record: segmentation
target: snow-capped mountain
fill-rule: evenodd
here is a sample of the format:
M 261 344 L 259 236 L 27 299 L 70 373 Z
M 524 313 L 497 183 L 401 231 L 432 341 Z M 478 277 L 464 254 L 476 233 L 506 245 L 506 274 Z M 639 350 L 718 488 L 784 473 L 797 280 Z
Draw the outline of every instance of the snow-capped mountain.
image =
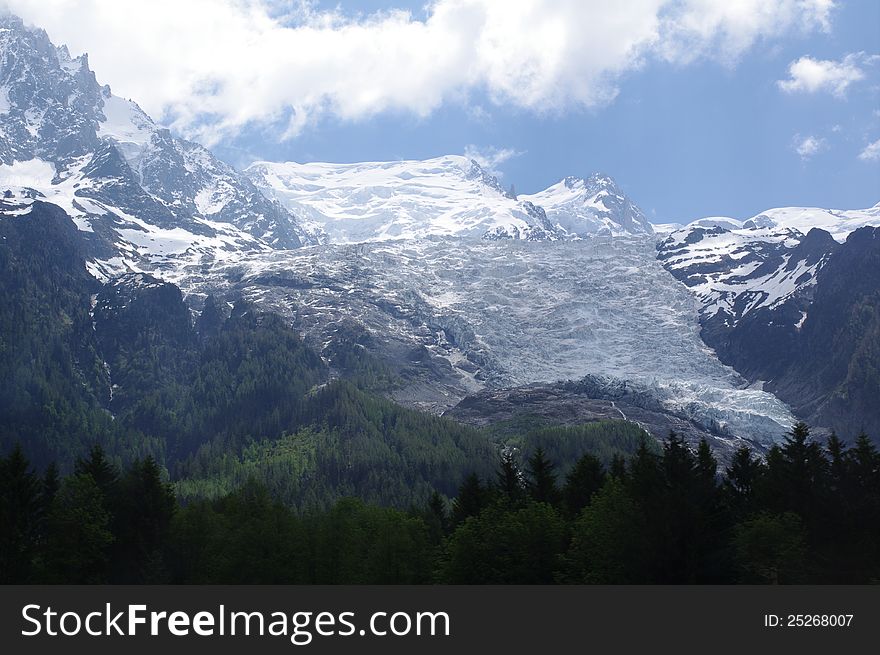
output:
M 553 224 L 557 232 L 569 238 L 579 238 L 590 234 L 603 233 L 615 235 L 628 234 L 653 234 L 652 226 L 640 209 L 625 195 L 612 178 L 599 174 L 594 174 L 587 178 L 567 177 L 543 191 L 530 195 L 522 195 L 518 197 L 543 208 L 549 221 Z
M 269 196 L 276 199 L 307 222 L 307 226 L 323 240 L 333 243 L 348 243 L 443 236 L 536 240 L 553 239 L 555 235 L 542 210 L 527 201 L 515 199 L 491 176 L 474 161 L 462 156 L 445 156 L 423 161 L 370 162 L 349 164 L 311 163 L 307 164 L 259 162 L 249 166 L 245 173 Z
M 746 220 L 739 220 L 727 217 L 711 217 L 699 219 L 688 224 L 686 228 L 701 227 L 720 227 L 731 230 L 750 230 L 761 228 L 796 231 L 803 235 L 807 234 L 811 229 L 816 228 L 826 231 L 838 242 L 843 243 L 851 232 L 865 226 L 875 226 L 880 224 L 880 203 L 870 208 L 858 210 L 841 210 L 810 207 L 785 207 L 770 209 Z
M 700 304 L 701 337 L 725 364 L 731 365 L 749 381 L 778 395 L 802 417 L 816 425 L 828 425 L 847 433 L 880 426 L 880 412 L 876 403 L 877 383 L 870 371 L 876 370 L 877 308 L 880 297 L 880 284 L 877 280 L 877 263 L 880 256 L 880 227 L 880 209 L 876 206 L 865 210 L 843 211 L 802 208 L 772 209 L 744 222 L 722 217 L 702 219 L 668 235 L 658 243 L 658 261 L 694 293 Z
M 672 274 L 690 288 L 702 304 L 701 316 L 704 323 L 715 322 L 732 329 L 746 314 L 765 308 L 773 309 L 788 303 L 798 306 L 799 312 L 790 312 L 793 324 L 800 324 L 811 296 L 810 289 L 815 283 L 817 274 L 850 232 L 868 225 L 880 225 L 880 205 L 864 210 L 832 210 L 796 207 L 771 209 L 745 221 L 724 217 L 702 218 L 671 232 L 658 244 L 658 257 Z
M 815 283 L 815 273 L 827 259 L 835 243 L 827 233 L 817 231 L 810 234 L 825 234 L 826 240 L 816 236 L 809 243 L 816 241 L 816 247 L 801 247 L 802 234 L 794 230 L 773 228 L 729 229 L 698 225 L 671 233 L 658 245 L 658 257 L 670 273 L 689 287 L 701 303 L 701 314 L 704 321 L 718 317 L 731 328 L 747 313 L 765 307 L 774 308 Z
M 325 242 L 342 243 L 453 236 L 466 238 L 540 240 L 574 239 L 593 234 L 651 234 L 651 226 L 642 213 L 607 176 L 594 175 L 587 179 L 567 178 L 539 194 L 515 196 L 475 162 L 465 157 L 452 155 L 421 161 L 371 162 L 351 164 L 258 162 L 245 171 L 269 197 L 278 200 L 298 216 L 306 220 L 310 230 Z
M 22 208 L 38 197 L 63 207 L 88 236 L 95 258 L 95 273 L 104 276 L 177 258 L 193 262 L 214 258 L 229 250 L 300 246 L 304 236 L 292 214 L 264 197 L 246 177 L 220 161 L 199 144 L 173 138 L 167 129 L 159 127 L 132 101 L 113 96 L 109 87 L 99 85 L 85 55 L 73 59 L 65 47 L 54 47 L 43 30 L 28 28 L 16 17 L 3 14 L 0 21 L 0 191 L 7 208 Z

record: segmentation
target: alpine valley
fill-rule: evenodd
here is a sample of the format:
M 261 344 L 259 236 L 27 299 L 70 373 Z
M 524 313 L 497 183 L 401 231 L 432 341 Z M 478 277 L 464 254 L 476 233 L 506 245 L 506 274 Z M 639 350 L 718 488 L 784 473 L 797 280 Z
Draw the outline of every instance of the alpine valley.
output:
M 257 475 L 294 506 L 321 505 L 346 494 L 397 507 L 425 501 L 434 489 L 451 497 L 469 472 L 490 475 L 500 450 L 531 452 L 542 430 L 593 426 L 595 434 L 558 463 L 564 467 L 589 449 L 632 454 L 644 434 L 661 441 L 673 430 L 694 448 L 704 438 L 723 463 L 743 444 L 759 454 L 780 441 L 798 418 L 810 422 L 814 435 L 880 433 L 880 205 L 862 210 L 776 208 L 744 221 L 716 216 L 681 225 L 653 225 L 610 176 L 567 177 L 542 192 L 519 196 L 470 158 L 452 155 L 427 160 L 347 164 L 258 162 L 239 172 L 196 143 L 179 138 L 97 81 L 85 55 L 74 58 L 42 32 L 9 15 L 0 17 L 0 369 L 0 445 L 5 453 L 17 441 L 39 466 L 55 460 L 68 471 L 96 440 L 119 464 L 150 455 L 168 471 L 181 498 L 215 497 Z

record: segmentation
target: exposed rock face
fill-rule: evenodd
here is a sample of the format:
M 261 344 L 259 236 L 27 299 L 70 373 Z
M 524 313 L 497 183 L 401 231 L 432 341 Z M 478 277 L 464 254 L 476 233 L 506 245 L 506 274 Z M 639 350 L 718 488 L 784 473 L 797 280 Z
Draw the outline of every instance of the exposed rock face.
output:
M 665 409 L 649 396 L 639 397 L 638 393 L 616 393 L 606 388 L 602 390 L 585 383 L 567 383 L 551 385 L 534 384 L 510 389 L 484 391 L 465 398 L 459 404 L 447 411 L 444 415 L 466 424 L 481 427 L 511 423 L 515 424 L 527 419 L 531 422 L 549 425 L 576 425 L 598 420 L 623 419 L 636 423 L 654 438 L 663 441 L 673 430 L 694 447 L 705 437 L 724 465 L 737 448 L 745 445 L 760 452 L 763 448 L 760 444 L 724 435 Z
M 174 138 L 169 131 L 156 125 L 133 101 L 114 96 L 108 87 L 99 85 L 85 55 L 72 59 L 65 47 L 55 48 L 44 31 L 25 27 L 15 16 L 0 16 L 0 88 L 2 119 L 0 126 L 0 192 L 9 203 L 27 204 L 37 197 L 61 206 L 75 221 L 89 245 L 93 272 L 105 277 L 134 269 L 149 269 L 171 260 L 199 261 L 216 259 L 231 249 L 250 250 L 298 247 L 307 239 L 292 214 L 259 192 L 247 177 L 217 159 L 199 144 Z
M 658 244 L 658 260 L 700 300 L 701 336 L 722 361 L 789 404 L 798 416 L 813 424 L 835 429 L 851 441 L 861 429 L 877 435 L 880 424 L 880 398 L 878 311 L 880 305 L 879 228 L 859 225 L 876 219 L 874 208 L 860 212 L 837 213 L 823 223 L 830 231 L 814 228 L 805 234 L 764 214 L 741 225 L 723 221 L 701 221 L 671 234 Z

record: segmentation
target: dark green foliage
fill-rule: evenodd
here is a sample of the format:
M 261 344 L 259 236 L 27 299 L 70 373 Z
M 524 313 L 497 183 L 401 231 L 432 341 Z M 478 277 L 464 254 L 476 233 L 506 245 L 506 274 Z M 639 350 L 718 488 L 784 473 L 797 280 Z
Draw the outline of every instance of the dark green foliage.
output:
M 445 534 L 447 534 L 451 526 L 451 518 L 447 506 L 447 501 L 435 490 L 429 499 L 427 505 L 420 515 L 428 529 L 430 539 L 432 544 L 436 545 L 440 543 Z
M 441 581 L 456 584 L 503 584 L 508 583 L 531 584 L 552 584 L 566 545 L 566 527 L 563 519 L 553 507 L 542 503 L 530 502 L 521 508 L 510 508 L 504 504 L 493 505 L 478 516 L 468 518 L 452 535 L 448 541 L 440 569 Z
M 96 444 L 91 448 L 88 459 L 78 459 L 75 465 L 74 473 L 91 477 L 105 498 L 110 498 L 116 496 L 119 473 L 115 465 L 109 462 L 102 447 Z
M 304 550 L 302 527 L 282 504 L 272 499 L 264 487 L 252 481 L 236 492 L 213 503 L 197 503 L 186 508 L 174 520 L 172 567 L 181 582 L 194 583 L 268 584 L 286 582 L 302 582 L 303 564 L 298 555 Z
M 754 506 L 756 490 L 760 484 L 761 478 L 765 471 L 763 463 L 746 447 L 742 447 L 734 454 L 731 464 L 726 470 L 726 477 L 724 481 L 724 487 L 731 504 L 738 516 L 750 513 Z
M 120 471 L 108 462 L 98 446 L 61 482 L 51 467 L 40 480 L 19 448 L 0 460 L 0 496 L 4 530 L 0 537 L 0 566 L 5 582 L 92 583 L 261 583 L 296 584 L 529 583 L 866 583 L 880 581 L 880 455 L 867 436 L 860 437 L 853 448 L 832 440 L 826 450 L 806 438 L 804 426 L 797 426 L 786 445 L 773 451 L 765 464 L 739 453 L 729 470 L 739 472 L 719 485 L 712 456 L 702 444 L 692 453 L 676 435 L 670 435 L 659 456 L 644 445 L 619 473 L 607 476 L 597 458 L 584 456 L 566 477 L 563 509 L 533 500 L 540 478 L 553 479 L 540 452 L 531 458 L 529 492 L 524 489 L 518 467 L 509 452 L 502 459 L 500 482 L 491 493 L 475 474 L 464 478 L 449 515 L 444 497 L 436 491 L 408 512 L 342 497 L 325 508 L 298 512 L 278 500 L 261 481 L 247 479 L 234 491 L 180 506 L 154 460 L 137 461 Z M 808 495 L 809 503 L 794 497 L 794 488 Z M 572 511 L 587 498 L 579 513 Z
M 489 489 L 483 486 L 478 475 L 474 474 L 470 474 L 463 482 L 453 502 L 452 520 L 455 525 L 459 524 L 469 517 L 476 516 L 485 508 L 489 501 Z
M 556 479 L 555 467 L 545 456 L 544 452 L 539 446 L 527 461 L 526 476 L 527 490 L 531 499 L 536 502 L 557 506 L 560 501 L 560 497 Z
M 762 488 L 766 502 L 780 512 L 792 510 L 802 516 L 810 516 L 819 510 L 819 504 L 823 502 L 822 491 L 828 470 L 828 463 L 819 444 L 809 439 L 809 428 L 801 422 L 795 425 L 786 437 L 781 447 L 776 445 L 768 455 L 768 461 L 771 465 L 764 479 Z
M 0 220 L 0 380 L 0 452 L 9 452 L 15 443 L 21 443 L 26 453 L 40 470 L 56 458 L 70 463 L 97 439 L 110 439 L 115 430 L 110 417 L 102 408 L 108 386 L 90 317 L 91 295 L 97 292 L 99 285 L 87 272 L 76 228 L 62 210 L 53 205 L 36 202 L 28 215 Z
M 602 488 L 606 478 L 606 474 L 603 465 L 594 455 L 587 454 L 579 459 L 566 477 L 562 492 L 563 505 L 569 516 L 577 516 L 590 502 L 594 494 Z
M 526 496 L 523 476 L 512 452 L 508 450 L 502 454 L 499 468 L 496 474 L 495 493 L 502 503 L 511 508 L 519 507 L 525 500 Z
M 625 479 L 627 474 L 626 469 L 626 460 L 619 452 L 612 457 L 609 469 L 609 473 L 611 477 L 622 480 Z
M 117 567 L 113 574 L 113 580 L 129 583 L 159 583 L 168 581 L 168 575 L 162 551 L 169 538 L 171 522 L 177 505 L 171 486 L 162 479 L 162 474 L 153 458 L 148 458 L 143 461 L 134 462 L 120 481 L 113 508 L 115 515 L 114 527 L 117 537 L 114 544 L 113 560 Z
M 19 446 L 16 446 L 8 456 L 0 459 L 0 583 L 9 584 L 30 582 L 39 522 L 45 511 L 45 505 L 41 502 L 39 478 L 30 470 L 30 465 Z
M 424 521 L 396 510 L 365 505 L 356 499 L 342 499 L 327 512 L 298 516 L 270 497 L 264 487 L 251 481 L 237 492 L 212 503 L 197 503 L 186 508 L 174 519 L 171 558 L 175 581 L 191 583 L 401 584 L 427 582 L 430 575 L 431 553 L 428 528 Z
M 172 463 L 186 458 L 208 441 L 223 442 L 225 450 L 236 450 L 246 439 L 276 437 L 300 422 L 304 395 L 327 377 L 322 362 L 277 315 L 255 315 L 240 303 L 232 316 L 214 330 L 214 334 L 199 340 L 189 322 L 188 311 L 174 286 L 166 285 L 147 289 L 120 310 L 114 310 L 109 318 L 97 320 L 97 330 L 109 354 L 109 367 L 119 388 L 114 394 L 112 408 L 123 425 L 160 438 L 165 445 L 165 457 Z M 154 317 L 148 322 L 142 315 Z
M 636 424 L 618 420 L 606 420 L 571 426 L 545 426 L 525 432 L 525 436 L 520 440 L 515 437 L 508 441 L 512 444 L 521 446 L 522 455 L 525 461 L 532 457 L 537 449 L 541 449 L 546 459 L 555 466 L 558 475 L 566 476 L 574 464 L 585 454 L 592 455 L 608 466 L 615 455 L 620 454 L 627 456 L 633 454 L 643 442 L 653 453 L 658 450 L 654 441 L 646 441 L 644 431 Z
M 94 480 L 88 474 L 76 474 L 66 479 L 55 498 L 48 521 L 48 536 L 45 548 L 42 577 L 45 582 L 56 584 L 97 584 L 109 582 L 110 548 L 114 540 L 111 515 L 107 508 L 107 500 Z
M 425 504 L 435 490 L 446 496 L 453 496 L 469 470 L 485 476 L 491 471 L 497 456 L 497 448 L 478 432 L 448 420 L 411 410 L 358 390 L 349 383 L 334 382 L 309 395 L 301 404 L 298 422 L 309 426 L 274 440 L 255 441 L 243 448 L 241 457 L 231 453 L 223 441 L 202 446 L 180 471 L 177 489 L 182 498 L 216 497 L 230 492 L 252 477 L 261 480 L 284 502 L 303 511 L 314 508 L 326 509 L 341 497 L 356 496 L 370 503 L 406 507 Z
M 355 583 L 360 584 L 409 584 L 430 581 L 431 564 L 427 526 L 422 520 L 393 509 L 367 506 L 357 499 L 343 499 L 327 514 L 305 519 L 314 550 L 318 555 L 312 578 L 305 581 L 321 584 Z
M 742 581 L 752 583 L 768 583 L 773 584 L 802 582 L 805 568 L 805 538 L 801 520 L 797 514 L 788 512 L 780 515 L 762 513 L 737 525 L 734 534 L 734 542 L 737 562 L 742 572 Z
M 372 335 L 364 328 L 349 320 L 343 320 L 338 323 L 334 331 L 334 340 L 323 349 L 321 354 L 327 359 L 332 369 L 362 389 L 377 392 L 385 392 L 395 387 L 398 381 L 392 371 L 383 361 L 371 354 L 369 348 L 374 345 Z
M 649 544 L 645 542 L 644 537 L 648 530 L 648 523 L 641 508 L 627 491 L 623 481 L 612 478 L 596 495 L 574 524 L 572 542 L 566 559 L 565 580 L 572 583 L 607 584 L 620 584 L 643 583 L 651 580 Z
M 880 454 L 865 434 L 850 447 L 834 435 L 823 448 L 801 423 L 761 461 L 746 450 L 737 451 L 722 480 L 707 442 L 693 451 L 674 433 L 660 449 L 636 424 L 604 420 L 577 426 L 548 426 L 528 417 L 480 431 L 400 406 L 377 395 L 399 382 L 369 354 L 370 334 L 341 322 L 340 339 L 324 352 L 330 367 L 278 316 L 260 314 L 243 301 L 232 308 L 210 296 L 195 324 L 178 288 L 136 273 L 102 286 L 87 274 L 74 226 L 50 206 L 36 203 L 29 215 L 0 221 L 0 445 L 0 538 L 0 582 L 117 583 L 283 583 L 568 582 L 647 583 L 780 582 L 863 583 L 880 581 Z M 876 382 L 874 338 L 861 341 L 846 370 L 825 371 L 860 383 L 842 385 L 832 402 Z M 856 307 L 839 327 L 852 335 L 877 324 L 875 311 Z

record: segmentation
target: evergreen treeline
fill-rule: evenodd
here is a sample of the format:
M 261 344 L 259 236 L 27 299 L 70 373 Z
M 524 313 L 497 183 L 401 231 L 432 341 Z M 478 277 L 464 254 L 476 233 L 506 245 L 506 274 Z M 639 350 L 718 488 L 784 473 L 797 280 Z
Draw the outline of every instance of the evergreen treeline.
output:
M 385 399 L 363 392 L 347 381 L 335 381 L 308 395 L 295 424 L 304 426 L 276 438 L 250 441 L 240 452 L 215 441 L 206 444 L 180 466 L 177 488 L 182 500 L 219 497 L 237 489 L 252 478 L 258 480 L 287 505 L 302 511 L 328 507 L 341 497 L 356 496 L 371 503 L 401 507 L 424 503 L 434 490 L 451 497 L 468 472 L 476 469 L 482 476 L 490 473 L 497 455 L 497 446 L 478 431 L 443 418 L 405 408 Z
M 880 454 L 864 434 L 849 448 L 833 436 L 824 447 L 810 439 L 807 427 L 801 423 L 761 461 L 743 448 L 721 476 L 705 441 L 694 453 L 672 433 L 659 453 L 645 442 L 628 460 L 615 455 L 607 466 L 595 455 L 585 454 L 563 476 L 539 445 L 521 466 L 512 450 L 506 450 L 491 477 L 467 476 L 449 505 L 436 491 L 422 507 L 403 511 L 344 497 L 323 510 L 295 512 L 252 479 L 226 495 L 181 505 L 151 457 L 119 470 L 97 446 L 63 479 L 53 465 L 38 477 L 18 447 L 0 461 L 0 578 L 1 582 L 118 583 L 864 583 L 880 581 Z

